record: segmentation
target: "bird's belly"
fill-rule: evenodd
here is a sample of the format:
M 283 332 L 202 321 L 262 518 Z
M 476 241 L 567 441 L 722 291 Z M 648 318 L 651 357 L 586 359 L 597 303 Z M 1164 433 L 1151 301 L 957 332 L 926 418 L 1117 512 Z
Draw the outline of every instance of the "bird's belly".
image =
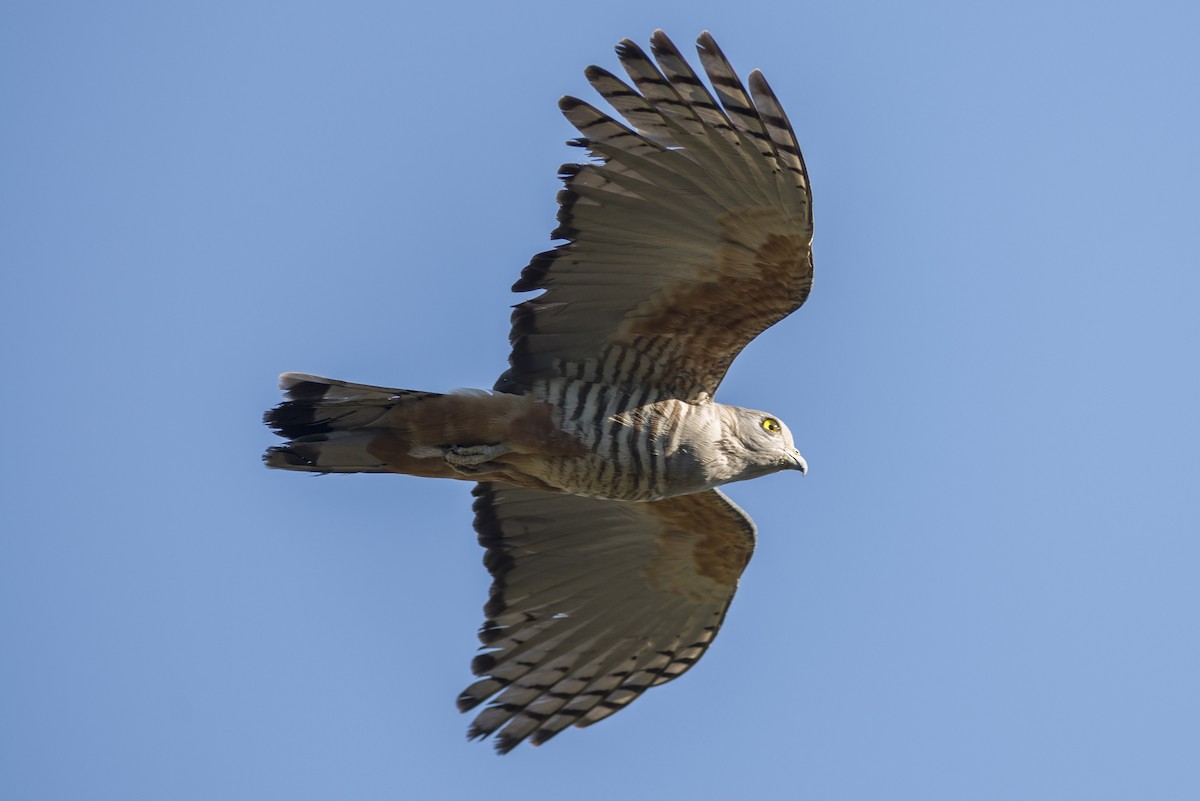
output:
M 632 452 L 611 446 L 602 446 L 582 455 L 553 457 L 541 460 L 535 471 L 538 480 L 559 491 L 576 495 L 621 501 L 646 502 L 704 491 L 714 486 L 705 476 L 697 460 L 689 452 L 679 451 L 668 454 L 659 449 L 648 449 Z

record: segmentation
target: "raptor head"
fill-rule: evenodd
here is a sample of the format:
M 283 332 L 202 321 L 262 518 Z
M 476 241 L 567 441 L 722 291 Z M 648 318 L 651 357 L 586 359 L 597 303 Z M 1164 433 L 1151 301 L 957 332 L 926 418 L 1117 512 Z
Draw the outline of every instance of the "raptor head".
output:
M 807 472 L 807 464 L 796 447 L 790 429 L 777 417 L 765 412 L 737 407 L 725 407 L 733 411 L 733 415 L 726 415 L 724 420 L 727 440 L 732 447 L 731 466 L 740 469 L 730 480 L 735 481 L 752 478 L 784 470 L 799 470 L 802 474 Z

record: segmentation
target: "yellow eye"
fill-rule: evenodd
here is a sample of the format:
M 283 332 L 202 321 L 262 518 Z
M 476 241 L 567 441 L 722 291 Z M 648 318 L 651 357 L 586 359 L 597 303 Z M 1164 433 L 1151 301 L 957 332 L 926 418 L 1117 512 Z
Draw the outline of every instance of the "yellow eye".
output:
M 763 419 L 761 423 L 762 428 L 768 432 L 773 433 L 778 433 L 781 429 L 781 424 L 776 419 L 768 417 Z

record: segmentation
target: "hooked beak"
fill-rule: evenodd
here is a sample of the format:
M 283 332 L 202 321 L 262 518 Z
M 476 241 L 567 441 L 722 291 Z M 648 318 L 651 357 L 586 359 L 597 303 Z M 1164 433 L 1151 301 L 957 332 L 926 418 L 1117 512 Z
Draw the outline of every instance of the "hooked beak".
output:
M 787 466 L 787 469 L 792 469 L 799 470 L 802 474 L 802 475 L 807 473 L 808 466 L 805 460 L 801 455 L 798 450 L 795 450 L 792 455 L 793 462 Z

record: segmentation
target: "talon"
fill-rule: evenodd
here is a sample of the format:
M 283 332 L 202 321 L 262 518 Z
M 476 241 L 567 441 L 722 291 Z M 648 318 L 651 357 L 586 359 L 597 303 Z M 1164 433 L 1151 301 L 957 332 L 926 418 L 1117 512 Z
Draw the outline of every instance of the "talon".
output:
M 464 472 L 469 468 L 479 467 L 490 461 L 495 457 L 508 452 L 503 446 L 495 444 L 489 445 L 467 446 L 450 446 L 445 448 L 444 455 L 445 461 L 453 467 Z

